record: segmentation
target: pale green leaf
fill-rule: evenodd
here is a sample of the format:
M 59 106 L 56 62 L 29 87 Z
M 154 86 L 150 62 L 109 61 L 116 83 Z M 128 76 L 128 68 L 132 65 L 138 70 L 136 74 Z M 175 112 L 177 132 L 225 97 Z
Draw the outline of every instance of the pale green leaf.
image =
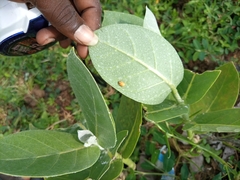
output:
M 228 109 L 211 112 L 201 114 L 195 117 L 195 119 L 193 119 L 191 123 L 185 124 L 184 129 L 185 130 L 190 130 L 204 132 L 240 132 L 240 108 L 234 108 L 232 109 Z
M 87 148 L 82 145 L 79 141 L 76 136 L 68 133 L 53 131 L 36 130 L 32 131 L 26 131 L 7 136 L 1 139 L 0 140 L 0 173 L 13 175 L 16 176 L 44 177 L 46 177 L 61 175 L 78 172 L 88 168 L 96 162 L 100 155 L 100 149 L 96 146 L 92 146 Z
M 217 70 L 221 70 L 221 73 L 216 81 L 212 86 L 210 89 L 202 99 L 196 103 L 192 104 L 190 108 L 191 112 L 190 114 L 195 114 L 201 112 L 208 112 L 232 108 L 236 102 L 239 92 L 239 76 L 237 71 L 233 63 L 228 63 L 218 68 Z
M 198 74 L 188 70 L 185 70 L 184 73 L 184 77 L 182 81 L 177 88 L 179 93 L 182 97 L 184 100 L 185 104 L 191 104 L 195 103 L 203 98 L 204 96 L 212 86 L 220 75 L 221 71 L 217 70 L 213 71 L 207 71 L 201 74 Z
M 114 24 L 133 24 L 141 26 L 143 25 L 143 19 L 138 17 L 134 15 L 124 13 L 120 12 L 110 11 L 105 10 L 104 13 L 104 18 L 102 24 L 103 27 L 106 26 Z
M 143 23 L 143 27 L 152 31 L 156 33 L 161 36 L 162 36 L 159 29 L 156 19 L 154 15 L 151 10 L 147 7 L 146 6 L 146 11 Z
M 181 81 L 183 77 L 183 65 L 177 53 L 170 43 L 156 33 L 142 27 L 128 24 L 118 24 L 104 27 L 96 32 L 99 38 L 98 44 L 89 48 L 90 55 L 94 66 L 102 77 L 112 86 L 126 96 L 139 102 L 147 104 L 160 104 L 168 95 Z
M 164 122 L 165 121 L 170 120 L 188 113 L 189 110 L 187 106 L 182 104 L 176 104 L 176 102 L 174 101 L 166 100 L 162 103 L 157 105 L 144 105 L 144 106 L 145 111 L 146 109 L 145 118 L 150 121 L 154 121 L 156 123 Z
M 116 120 L 115 119 L 117 133 L 118 132 L 125 130 L 129 131 L 128 132 L 128 135 L 121 147 L 120 147 L 119 151 L 124 159 L 129 158 L 133 151 L 138 141 L 140 134 L 140 127 L 142 123 L 142 107 L 140 103 L 136 102 L 133 100 L 124 96 L 122 96 Z
M 87 129 L 89 130 L 97 137 L 98 143 L 101 147 L 106 148 L 114 147 L 116 142 L 116 138 L 115 125 L 105 101 L 99 88 L 91 74 L 80 59 L 76 55 L 72 49 L 68 57 L 67 66 L 68 74 L 71 86 L 80 106 L 83 113 L 86 119 L 86 122 L 83 122 Z

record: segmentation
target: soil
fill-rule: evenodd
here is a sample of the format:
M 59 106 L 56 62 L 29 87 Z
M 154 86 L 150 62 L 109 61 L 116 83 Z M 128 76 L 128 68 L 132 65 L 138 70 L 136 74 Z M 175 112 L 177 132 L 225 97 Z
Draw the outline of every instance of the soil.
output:
M 30 93 L 26 94 L 24 98 L 25 103 L 28 107 L 33 109 L 37 108 L 40 99 L 44 99 L 45 105 L 47 105 L 47 112 L 51 115 L 57 114 L 59 115 L 59 119 L 62 119 L 68 122 L 69 126 L 70 125 L 75 123 L 74 117 L 72 116 L 72 112 L 66 107 L 69 107 L 74 98 L 75 98 L 72 92 L 72 88 L 71 88 L 69 83 L 65 80 L 59 79 L 58 81 L 54 82 L 49 82 L 44 90 L 39 88 L 40 87 L 36 86 L 32 89 Z M 48 98 L 49 100 L 50 92 L 49 94 L 47 88 L 53 89 L 58 92 L 57 93 L 54 103 L 50 106 L 48 102 L 47 104 Z M 52 128 L 54 127 L 49 127 Z

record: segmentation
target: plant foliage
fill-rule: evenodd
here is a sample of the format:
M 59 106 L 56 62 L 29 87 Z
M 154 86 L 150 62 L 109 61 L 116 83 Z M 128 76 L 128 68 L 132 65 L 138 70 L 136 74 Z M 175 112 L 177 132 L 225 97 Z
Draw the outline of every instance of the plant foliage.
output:
M 214 71 L 208 71 L 202 74 L 197 74 L 188 70 L 184 71 L 181 61 L 177 53 L 170 43 L 161 35 L 155 18 L 151 11 L 147 9 L 145 18 L 141 20 L 135 16 L 112 12 L 105 12 L 104 27 L 96 31 L 99 38 L 98 44 L 89 48 L 90 56 L 97 71 L 106 82 L 123 94 L 117 116 L 114 120 L 99 89 L 99 88 L 91 74 L 82 61 L 75 55 L 74 50 L 70 52 L 67 63 L 69 80 L 85 118 L 77 128 L 82 134 L 80 139 L 86 139 L 81 143 L 77 138 L 76 125 L 64 132 L 41 130 L 30 130 L 3 137 L 0 141 L 0 172 L 6 174 L 38 177 L 42 176 L 51 179 L 96 179 L 115 179 L 123 169 L 123 162 L 134 168 L 126 159 L 130 157 L 133 152 L 139 138 L 143 104 L 145 118 L 154 124 L 165 136 L 174 138 L 173 143 L 181 155 L 182 151 L 176 144 L 177 139 L 190 145 L 199 152 L 214 158 L 222 164 L 228 176 L 232 168 L 208 146 L 194 140 L 195 135 L 207 132 L 240 132 L 240 109 L 234 107 L 239 91 L 239 76 L 233 64 L 228 63 Z M 171 170 L 176 158 L 170 149 L 169 141 L 163 141 L 163 134 L 153 132 L 153 138 L 161 137 L 162 141 L 168 146 L 169 150 L 164 159 L 163 165 L 167 171 Z M 155 168 L 154 163 L 158 154 L 154 144 L 150 144 L 149 152 L 156 155 L 152 156 L 151 168 Z M 179 133 L 173 124 L 177 125 L 187 132 L 187 137 Z M 183 155 L 187 157 L 192 157 L 192 151 Z M 170 156 L 172 160 L 167 161 Z M 234 89 L 229 92 L 229 88 Z

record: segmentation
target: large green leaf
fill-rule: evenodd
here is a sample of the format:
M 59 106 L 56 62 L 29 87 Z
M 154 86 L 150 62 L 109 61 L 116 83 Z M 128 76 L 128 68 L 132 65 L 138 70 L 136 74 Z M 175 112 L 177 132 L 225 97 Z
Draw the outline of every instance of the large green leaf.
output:
M 218 68 L 217 70 L 221 70 L 221 73 L 216 81 L 212 86 L 210 89 L 202 99 L 196 103 L 192 104 L 190 110 L 191 110 L 191 114 L 195 114 L 199 112 L 208 112 L 220 110 L 224 109 L 228 109 L 233 107 L 237 99 L 239 92 L 239 76 L 237 71 L 233 63 L 228 63 Z
M 185 124 L 184 128 L 182 129 L 187 130 L 189 130 L 205 132 L 240 132 L 240 108 L 234 108 L 232 109 L 228 109 L 211 112 L 201 114 L 197 116 L 196 117 L 191 123 Z
M 188 113 L 189 109 L 188 106 L 181 104 L 176 104 L 176 101 L 166 100 L 160 104 L 156 105 L 144 105 L 144 109 L 146 110 L 145 117 L 146 119 L 150 121 L 154 121 L 156 123 L 164 122 L 165 121 L 170 120 Z
M 215 82 L 219 76 L 221 72 L 222 71 L 217 70 L 213 71 L 207 71 L 202 74 L 198 74 L 193 72 L 189 70 L 185 70 L 184 73 L 184 77 L 182 81 L 177 88 L 179 93 L 182 97 L 184 100 L 186 104 L 191 104 L 195 103 L 203 98 L 204 94 L 205 95 Z
M 113 159 L 111 162 L 109 169 L 106 172 L 101 178 L 101 180 L 112 180 L 118 177 L 119 175 L 122 171 L 123 167 L 123 163 L 121 159 Z M 88 169 L 78 173 L 70 174 L 62 176 L 47 178 L 47 180 L 87 180 L 92 179 L 89 177 L 90 171 L 90 169 Z
M 83 146 L 83 144 L 78 141 L 77 136 L 68 133 L 53 131 L 35 130 L 33 131 L 26 131 L 19 133 L 13 134 L 0 139 L 0 173 L 8 174 L 18 176 L 43 177 L 55 176 L 60 175 L 77 172 L 88 168 L 94 164 L 100 156 L 100 149 L 96 146 L 92 146 L 87 148 Z
M 91 167 L 87 169 L 80 172 L 74 174 L 70 174 L 62 176 L 49 178 L 48 180 L 70 180 L 89 179 L 102 179 L 103 175 L 104 177 L 108 177 L 110 179 L 115 179 L 117 172 L 119 175 L 122 169 L 122 162 L 120 158 L 119 161 L 116 162 L 117 159 L 115 157 L 116 154 L 118 149 L 123 141 L 126 137 L 127 133 L 127 131 L 122 131 L 117 134 L 117 141 L 116 146 L 108 151 L 102 151 L 101 155 L 95 164 Z M 116 170 L 116 172 L 113 172 L 113 170 Z
M 143 27 L 127 24 L 117 24 L 104 27 L 97 31 L 96 32 L 99 38 L 98 44 L 89 48 L 90 55 L 93 62 L 94 66 L 102 77 L 112 86 L 126 96 L 143 103 L 148 104 L 160 104 L 168 95 L 181 81 L 183 77 L 183 68 L 182 63 L 177 53 L 170 43 L 156 33 Z
M 128 132 L 128 135 L 119 150 L 119 153 L 121 153 L 123 158 L 129 158 L 131 155 L 137 143 L 138 139 L 140 135 L 140 127 L 142 123 L 142 108 L 141 104 L 124 96 L 122 96 L 116 120 L 115 119 L 117 133 L 118 132 L 125 130 L 129 131 Z
M 140 18 L 134 15 L 118 12 L 110 11 L 104 11 L 104 18 L 102 24 L 102 26 L 106 26 L 114 24 L 133 24 L 141 26 L 143 25 L 143 19 Z
M 72 50 L 68 57 L 67 66 L 68 74 L 70 82 L 79 104 L 84 115 L 86 119 L 85 125 L 87 129 L 91 131 L 97 138 L 99 145 L 104 148 L 109 148 L 114 147 L 116 142 L 116 138 L 115 125 L 108 108 L 105 102 L 101 92 L 98 87 L 94 79 L 91 74 L 82 62 L 76 55 Z

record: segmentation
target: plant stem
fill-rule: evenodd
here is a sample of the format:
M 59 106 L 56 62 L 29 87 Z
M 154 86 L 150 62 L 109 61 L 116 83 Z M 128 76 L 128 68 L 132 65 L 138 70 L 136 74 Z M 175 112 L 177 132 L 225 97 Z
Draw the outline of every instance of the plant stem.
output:
M 122 156 L 118 153 L 116 153 L 115 156 L 116 159 L 122 159 L 123 163 L 126 164 L 126 165 L 134 170 L 136 169 L 136 165 L 135 162 L 134 162 L 129 158 L 126 159 L 122 158 Z
M 124 164 L 126 164 L 126 165 L 134 170 L 136 169 L 136 165 L 130 158 L 126 159 L 122 158 L 124 159 L 122 159 Z
M 184 104 L 184 100 L 182 99 L 177 90 L 175 87 L 172 87 L 172 92 L 176 100 L 179 104 Z M 192 130 L 187 130 L 188 139 L 192 141 L 192 140 L 194 136 L 194 134 Z M 190 121 L 189 116 L 190 115 L 186 114 L 181 117 L 186 121 Z
M 171 90 L 172 88 L 172 92 L 176 100 L 179 104 L 183 104 L 184 102 L 184 101 L 179 94 L 176 88 L 177 87 L 173 87 L 172 85 Z
M 192 141 L 194 137 L 195 134 L 194 134 L 192 130 L 187 130 L 187 135 L 188 139 Z
M 135 174 L 145 176 L 151 175 L 152 176 L 161 176 L 165 174 L 163 173 L 148 172 L 136 171 L 135 171 Z M 171 176 L 170 174 L 169 176 Z
M 207 148 L 199 144 L 197 144 L 189 140 L 186 140 L 181 134 L 177 134 L 177 135 L 172 134 L 169 136 L 173 136 L 172 137 L 181 141 L 184 141 L 193 146 L 206 152 L 209 154 L 216 160 L 220 163 L 224 165 L 225 167 L 229 167 L 229 164 L 223 160 L 223 159 L 213 152 Z

